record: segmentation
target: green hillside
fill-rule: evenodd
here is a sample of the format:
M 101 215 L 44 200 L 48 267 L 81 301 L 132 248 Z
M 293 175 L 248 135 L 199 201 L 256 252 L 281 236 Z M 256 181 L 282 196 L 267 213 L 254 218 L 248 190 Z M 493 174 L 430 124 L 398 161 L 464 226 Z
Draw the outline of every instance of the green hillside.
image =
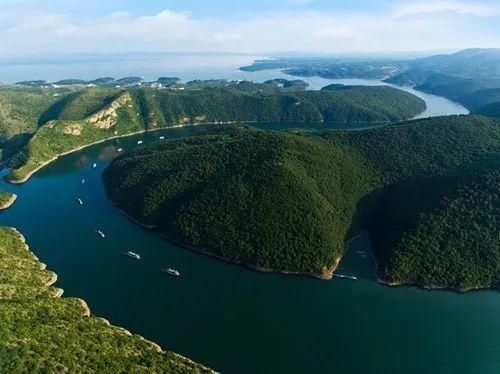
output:
M 425 103 L 417 97 L 402 91 L 386 87 L 346 87 L 338 90 L 304 91 L 301 85 L 292 84 L 290 88 L 280 88 L 275 83 L 257 84 L 249 82 L 197 81 L 171 90 L 162 90 L 147 88 L 120 90 L 108 88 L 85 88 L 63 95 L 39 114 L 38 121 L 44 124 L 31 136 L 28 143 L 10 160 L 10 166 L 14 169 L 10 176 L 11 182 L 23 182 L 35 171 L 61 154 L 116 136 L 165 127 L 193 123 L 248 122 L 319 122 L 366 123 L 385 124 L 413 117 L 425 109 Z
M 161 232 L 172 239 L 207 251 L 235 262 L 242 262 L 261 268 L 322 275 L 326 276 L 334 263 L 341 255 L 357 202 L 370 183 L 371 171 L 362 167 L 359 156 L 351 152 L 347 153 L 340 147 L 333 147 L 324 141 L 299 135 L 266 132 L 243 129 L 235 129 L 224 132 L 175 142 L 166 142 L 139 150 L 120 158 L 103 174 L 111 199 L 146 224 L 157 225 Z M 332 164 L 331 158 L 339 161 Z
M 48 107 L 58 99 L 54 92 L 44 89 L 24 87 L 25 88 L 0 86 L 0 160 L 5 160 L 9 157 L 18 149 L 27 142 L 31 134 L 36 132 L 41 123 L 40 118 Z
M 9 192 L 1 191 L 0 192 L 0 210 L 5 209 L 6 209 L 11 206 L 13 202 L 16 198 L 17 196 L 14 194 Z
M 164 354 L 158 346 L 121 328 L 110 325 L 105 319 L 91 316 L 86 305 L 82 300 L 73 298 L 59 298 L 62 291 L 51 286 L 57 278 L 53 272 L 48 271 L 27 248 L 21 235 L 12 228 L 0 227 L 0 234 L 0 325 L 0 372 L 6 373 L 27 372 L 51 373 L 60 372 L 99 372 L 106 373 L 145 372 L 168 373 L 211 373 L 212 371 L 169 351 Z
M 362 57 L 347 59 L 328 57 L 289 57 L 261 60 L 255 61 L 252 65 L 240 68 L 246 71 L 255 71 L 273 69 L 279 69 L 292 76 L 302 76 L 307 77 L 316 76 L 335 79 L 348 78 L 375 79 L 398 85 L 413 86 L 418 90 L 446 97 L 463 105 L 470 110 L 479 113 L 483 112 L 478 110 L 485 105 L 500 102 L 500 49 L 484 49 L 476 48 L 463 50 L 452 54 L 445 54 L 405 60 L 388 59 L 383 57 L 367 59 Z
M 132 92 L 147 124 L 163 126 L 179 123 L 210 122 L 322 122 L 357 123 L 386 123 L 400 121 L 412 117 L 425 110 L 425 103 L 411 94 L 388 87 L 347 87 L 337 90 L 308 91 L 298 90 L 293 91 L 273 89 L 264 85 L 240 84 L 234 87 L 208 88 L 197 90 L 189 89 L 181 92 L 150 90 L 141 90 Z
M 127 92 L 122 92 L 115 100 L 91 116 L 78 120 L 53 120 L 48 122 L 39 129 L 25 146 L 10 160 L 10 164 L 14 169 L 9 176 L 10 180 L 14 182 L 20 182 L 24 181 L 34 172 L 44 165 L 53 160 L 58 156 L 72 150 L 116 136 L 124 135 L 144 130 L 144 126 L 134 110 L 131 97 Z M 71 107 L 61 111 L 61 115 L 71 118 L 80 111 L 80 102 L 78 101 L 74 112 Z M 91 101 L 95 100 L 95 96 L 90 96 Z
M 87 88 L 66 95 L 49 107 L 40 118 L 39 122 L 44 123 L 51 120 L 80 120 L 87 117 L 113 102 L 120 95 L 121 91 L 117 89 L 95 88 Z
M 315 134 L 258 131 L 244 128 L 218 129 L 213 133 L 177 141 L 160 142 L 115 159 L 103 175 L 109 198 L 144 224 L 156 226 L 160 232 L 172 240 L 235 262 L 243 262 L 259 268 L 328 277 L 342 253 L 345 241 L 362 227 L 371 228 L 375 237 L 375 253 L 380 262 L 380 275 L 387 281 L 466 289 L 476 286 L 497 286 L 499 261 L 498 246 L 485 243 L 498 243 L 499 226 L 490 224 L 496 219 L 498 200 L 484 201 L 493 208 L 481 210 L 483 216 L 473 220 L 461 215 L 461 210 L 435 204 L 446 199 L 477 199 L 479 205 L 489 195 L 496 182 L 474 184 L 478 196 L 468 196 L 474 189 L 462 187 L 476 178 L 483 178 L 500 157 L 500 127 L 496 121 L 470 115 L 422 120 L 384 128 L 357 132 L 332 131 Z M 465 231 L 455 245 L 434 246 L 423 251 L 416 243 L 409 249 L 400 242 L 424 222 L 415 218 L 426 214 L 444 222 L 460 222 Z M 424 253 L 426 257 L 418 259 L 427 263 L 434 261 L 452 248 L 464 257 L 460 267 L 448 268 L 437 266 L 432 276 L 424 277 L 425 267 L 417 267 L 407 272 L 408 261 L 393 262 L 404 251 L 408 252 L 407 259 Z M 472 221 L 490 240 L 478 246 L 475 240 L 479 237 L 466 233 Z M 481 272 L 473 271 L 467 279 L 462 277 L 463 271 L 482 267 L 477 250 L 493 264 Z M 424 234 L 445 237 L 451 234 L 443 223 L 439 232 Z M 392 232 L 390 239 L 380 237 L 384 232 Z M 429 211 L 426 203 L 436 201 L 430 206 L 438 210 Z M 412 192 L 429 191 L 429 196 Z M 393 228 L 384 222 L 398 223 Z M 441 188 L 425 188 L 430 184 Z
M 500 117 L 500 99 L 498 102 L 492 103 L 479 108 L 474 112 L 481 115 L 496 117 Z
M 500 234 L 498 218 L 500 214 L 500 162 L 490 168 L 462 174 L 453 173 L 439 178 L 427 178 L 423 180 L 401 183 L 391 187 L 384 196 L 382 204 L 385 208 L 378 211 L 372 225 L 372 234 L 379 265 L 380 276 L 388 282 L 398 283 L 402 281 L 419 285 L 447 286 L 451 285 L 464 289 L 479 287 L 500 287 Z

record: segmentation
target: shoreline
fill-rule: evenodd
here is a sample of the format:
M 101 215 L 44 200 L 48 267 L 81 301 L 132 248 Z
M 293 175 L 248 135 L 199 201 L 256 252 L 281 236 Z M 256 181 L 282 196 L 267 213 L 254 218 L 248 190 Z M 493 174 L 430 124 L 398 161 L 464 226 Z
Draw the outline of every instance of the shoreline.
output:
M 158 226 L 145 224 L 122 209 L 118 208 L 120 212 L 131 221 L 146 230 L 154 231 L 162 238 L 168 242 L 181 248 L 186 249 L 200 255 L 207 256 L 229 264 L 241 266 L 256 271 L 264 273 L 274 273 L 284 275 L 288 275 L 307 276 L 323 280 L 331 280 L 335 271 L 338 267 L 343 257 L 343 254 L 335 259 L 334 263 L 329 267 L 324 267 L 323 271 L 321 274 L 310 272 L 297 272 L 263 267 L 243 261 L 235 261 L 213 253 L 209 252 L 198 247 L 192 246 L 175 239 L 162 233 L 157 230 Z M 358 234 L 344 243 L 344 254 L 351 241 L 356 239 L 361 234 Z M 112 202 L 113 206 L 118 206 L 116 203 Z
M 21 179 L 10 179 L 8 174 L 4 178 L 7 182 L 13 184 L 22 184 L 26 182 L 37 172 L 61 157 L 110 140 L 128 137 L 145 133 L 187 127 L 203 126 L 224 125 L 246 124 L 275 123 L 271 121 L 251 121 L 226 121 L 214 122 L 198 123 L 178 124 L 166 127 L 142 130 L 120 135 L 116 135 L 83 145 L 61 153 L 46 161 L 39 165 L 34 169 L 30 171 Z M 410 118 L 396 122 L 386 121 L 376 121 L 365 124 L 370 125 L 367 129 L 384 127 L 415 120 L 415 116 Z M 314 122 L 289 121 L 289 123 L 305 124 Z M 343 122 L 340 124 L 347 124 L 358 125 L 364 123 L 355 123 Z M 345 131 L 360 131 L 356 129 L 347 130 Z M 318 123 L 325 123 L 324 120 Z M 2 163 L 5 164 L 7 160 Z
M 488 290 L 491 291 L 495 291 L 496 289 L 489 285 L 483 285 L 461 288 L 453 286 L 441 285 L 426 285 L 421 283 L 415 282 L 392 281 L 387 281 L 379 277 L 379 275 L 375 273 L 377 283 L 389 287 L 415 287 L 422 290 L 429 291 L 451 291 L 463 294 L 468 292 L 475 291 L 484 291 Z
M 462 294 L 468 292 L 475 291 L 488 290 L 493 291 L 496 289 L 489 285 L 482 285 L 463 288 L 453 287 L 455 286 L 437 285 L 428 285 L 416 282 L 392 281 L 388 281 L 380 277 L 378 262 L 372 252 L 372 258 L 375 266 L 374 273 L 375 279 L 378 284 L 388 287 L 396 288 L 397 287 L 413 287 L 417 288 L 421 290 L 430 291 L 450 291 L 460 293 Z
M 343 256 L 338 257 L 331 266 L 329 269 L 325 267 L 323 273 L 321 274 L 310 272 L 290 271 L 263 267 L 243 261 L 239 261 L 228 259 L 219 255 L 206 251 L 194 246 L 189 245 L 159 232 L 157 232 L 159 236 L 167 241 L 184 249 L 186 249 L 198 254 L 214 258 L 218 260 L 229 264 L 241 266 L 254 271 L 265 273 L 272 273 L 284 275 L 307 276 L 322 280 L 332 280 L 334 272 L 338 266 Z
M 197 123 L 181 124 L 166 127 L 142 130 L 120 135 L 116 135 L 83 145 L 61 153 L 48 160 L 41 164 L 31 171 L 26 174 L 23 178 L 15 180 L 8 178 L 8 174 L 4 179 L 11 184 L 22 184 L 26 182 L 37 172 L 56 160 L 61 157 L 107 141 L 151 132 L 187 127 L 193 126 L 212 125 L 228 125 L 242 123 L 240 124 L 259 123 L 256 121 L 229 121 L 227 122 Z
M 355 240 L 362 236 L 366 232 L 370 232 L 364 229 L 344 243 L 344 252 L 335 261 L 329 269 L 325 267 L 322 274 L 307 272 L 296 272 L 263 267 L 242 261 L 237 261 L 225 258 L 221 256 L 201 249 L 182 242 L 162 233 L 157 230 L 158 226 L 145 224 L 123 210 L 119 208 L 119 211 L 131 221 L 146 230 L 154 230 L 162 238 L 170 243 L 193 252 L 197 254 L 207 256 L 229 264 L 242 266 L 252 270 L 264 273 L 274 273 L 282 275 L 288 275 L 307 276 L 322 280 L 332 280 L 334 272 L 337 269 L 347 250 L 349 245 Z M 375 268 L 374 270 L 375 280 L 378 284 L 389 287 L 415 287 L 422 290 L 433 291 L 452 291 L 462 293 L 485 290 L 494 290 L 496 289 L 488 285 L 484 285 L 461 288 L 443 285 L 437 286 L 427 285 L 414 282 L 390 282 L 381 278 L 379 274 L 378 262 L 372 251 L 370 251 Z M 112 202 L 113 205 L 118 206 L 118 205 Z
M 17 195 L 13 193 L 10 195 L 12 195 L 8 201 L 1 205 L 0 206 L 0 211 L 5 210 L 12 206 L 16 200 L 17 199 Z
M 143 341 L 147 343 L 149 347 L 161 355 L 171 354 L 174 355 L 185 362 L 203 366 L 207 371 L 213 374 L 218 373 L 212 369 L 205 367 L 201 364 L 196 363 L 190 359 L 174 352 L 164 350 L 159 344 L 147 339 L 140 335 L 134 334 L 122 327 L 112 324 L 107 320 L 101 317 L 96 316 L 92 314 L 88 305 L 85 300 L 77 297 L 71 297 L 80 304 L 82 317 L 87 318 L 94 318 L 100 320 L 110 328 L 115 331 L 129 336 L 136 335 Z M 45 270 L 50 276 L 47 282 L 43 286 L 44 289 L 53 290 L 51 298 L 58 299 L 62 297 L 63 291 L 61 288 L 54 287 L 54 285 L 57 281 L 57 273 L 45 269 L 45 264 L 41 262 L 28 245 L 24 236 L 19 230 L 14 227 L 3 226 L 13 231 L 24 245 L 24 247 L 39 264 L 41 269 Z

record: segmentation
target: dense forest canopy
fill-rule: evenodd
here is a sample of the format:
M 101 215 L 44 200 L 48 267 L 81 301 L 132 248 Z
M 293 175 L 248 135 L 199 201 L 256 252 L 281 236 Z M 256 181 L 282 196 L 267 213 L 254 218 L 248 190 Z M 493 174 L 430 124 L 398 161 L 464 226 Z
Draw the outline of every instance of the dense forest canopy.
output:
M 463 105 L 471 111 L 480 114 L 495 116 L 500 116 L 497 108 L 500 103 L 500 49 L 481 49 L 477 48 L 464 50 L 456 53 L 409 59 L 387 58 L 346 58 L 324 57 L 309 58 L 297 57 L 257 60 L 251 65 L 240 68 L 246 71 L 256 71 L 270 69 L 280 69 L 284 72 L 293 76 L 317 76 L 336 79 L 349 78 L 375 79 L 398 85 L 413 86 L 418 90 L 446 97 Z
M 103 175 L 109 197 L 122 208 L 145 224 L 158 226 L 159 231 L 171 239 L 236 262 L 243 262 L 259 268 L 328 276 L 343 252 L 345 241 L 363 226 L 372 229 L 380 276 L 387 282 L 463 288 L 499 286 L 500 268 L 498 210 L 498 163 L 500 155 L 500 128 L 498 122 L 486 118 L 470 116 L 456 116 L 423 120 L 366 131 L 331 131 L 312 134 L 283 132 L 267 132 L 238 127 L 229 129 L 219 128 L 209 134 L 176 141 L 160 142 L 117 158 Z M 447 241 L 453 226 L 462 228 L 463 232 Z M 432 273 L 422 263 L 432 264 Z
M 336 90 L 304 91 L 305 84 L 301 81 L 272 80 L 261 84 L 235 81 L 216 80 L 212 81 L 195 81 L 184 84 L 174 82 L 172 89 L 162 89 L 142 86 L 126 89 L 99 87 L 81 88 L 77 87 L 49 88 L 15 87 L 10 90 L 16 95 L 9 96 L 9 89 L 4 89 L 6 101 L 13 102 L 19 95 L 19 107 L 26 97 L 38 105 L 24 117 L 30 127 L 23 133 L 15 123 L 8 125 L 15 120 L 14 110 L 9 110 L 4 114 L 6 129 L 12 128 L 12 134 L 5 135 L 4 148 L 6 159 L 15 154 L 9 164 L 15 169 L 11 176 L 11 181 L 24 181 L 34 171 L 62 153 L 113 137 L 152 129 L 196 123 L 247 122 L 319 122 L 387 124 L 414 117 L 425 109 L 425 102 L 415 96 L 403 91 L 388 87 L 346 87 Z M 16 142 L 12 135 L 16 134 L 24 141 Z
M 92 316 L 83 300 L 72 298 L 59 298 L 63 290 L 50 286 L 58 279 L 54 273 L 45 269 L 44 265 L 28 250 L 23 238 L 14 228 L 0 227 L 0 331 L 0 372 L 5 373 L 30 372 L 114 372 L 212 373 L 212 371 L 183 357 L 171 352 L 162 353 L 158 346 L 137 335 L 133 335 L 121 328 L 110 325 L 106 320 Z

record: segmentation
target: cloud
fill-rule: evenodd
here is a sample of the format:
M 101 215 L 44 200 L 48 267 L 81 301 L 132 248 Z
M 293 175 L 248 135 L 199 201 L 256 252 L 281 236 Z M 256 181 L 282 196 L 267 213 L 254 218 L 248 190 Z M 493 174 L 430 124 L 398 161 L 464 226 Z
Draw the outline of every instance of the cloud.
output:
M 396 7 L 393 14 L 396 17 L 404 17 L 422 15 L 434 15 L 440 13 L 454 13 L 458 15 L 472 16 L 489 17 L 498 16 L 500 12 L 500 5 L 489 2 L 458 1 L 448 0 L 438 0 L 436 1 L 423 1 L 413 2 L 409 1 Z
M 341 26 L 328 26 L 319 28 L 315 34 L 315 36 L 321 39 L 358 39 L 362 37 L 356 30 L 351 27 L 347 25 Z
M 426 1 L 407 1 L 403 4 L 396 5 L 384 13 L 371 14 L 367 12 L 324 12 L 309 10 L 291 10 L 278 12 L 253 14 L 243 19 L 233 20 L 229 17 L 211 18 L 196 17 L 188 12 L 179 12 L 167 9 L 155 14 L 137 16 L 127 12 L 114 12 L 103 17 L 87 18 L 80 15 L 72 15 L 27 9 L 17 11 L 10 9 L 7 17 L 0 16 L 0 55 L 5 57 L 39 53 L 103 53 L 147 51 L 152 52 L 176 52 L 209 51 L 255 53 L 276 53 L 294 51 L 306 53 L 322 53 L 399 51 L 434 49 L 457 49 L 472 46 L 500 46 L 500 29 L 496 26 L 500 20 L 500 11 L 494 3 L 477 1 L 473 3 L 460 1 L 437 0 L 432 2 Z M 488 17 L 491 22 L 482 22 Z

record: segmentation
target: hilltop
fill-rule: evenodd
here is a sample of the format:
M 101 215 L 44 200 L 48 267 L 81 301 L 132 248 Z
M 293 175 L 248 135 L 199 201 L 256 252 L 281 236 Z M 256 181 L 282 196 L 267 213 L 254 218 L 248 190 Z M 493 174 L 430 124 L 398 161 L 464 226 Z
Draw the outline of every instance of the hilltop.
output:
M 45 106 L 40 105 L 29 120 L 33 125 L 24 133 L 12 126 L 24 140 L 16 149 L 11 138 L 4 141 L 8 152 L 10 166 L 14 169 L 9 178 L 13 182 L 23 182 L 33 173 L 62 154 L 111 138 L 161 128 L 197 123 L 270 122 L 323 122 L 387 124 L 413 117 L 426 109 L 424 101 L 406 92 L 388 87 L 346 87 L 334 90 L 304 91 L 305 85 L 299 81 L 272 80 L 265 83 L 214 81 L 195 81 L 184 84 L 177 83 L 170 89 L 146 88 L 141 87 L 125 89 L 99 87 L 65 90 L 45 88 L 12 88 L 22 96 L 27 92 L 44 100 Z
M 450 287 L 462 290 L 478 287 L 500 287 L 500 259 L 498 215 L 500 201 L 494 191 L 499 188 L 500 128 L 498 122 L 475 116 L 456 116 L 423 120 L 371 130 L 353 132 L 333 131 L 314 134 L 258 131 L 247 128 L 218 129 L 208 134 L 175 141 L 159 142 L 115 159 L 102 176 L 110 199 L 136 219 L 149 226 L 154 226 L 170 240 L 194 249 L 262 270 L 309 274 L 324 278 L 330 277 L 344 251 L 344 243 L 362 228 L 371 229 L 381 279 L 391 284 L 407 283 L 430 287 Z

